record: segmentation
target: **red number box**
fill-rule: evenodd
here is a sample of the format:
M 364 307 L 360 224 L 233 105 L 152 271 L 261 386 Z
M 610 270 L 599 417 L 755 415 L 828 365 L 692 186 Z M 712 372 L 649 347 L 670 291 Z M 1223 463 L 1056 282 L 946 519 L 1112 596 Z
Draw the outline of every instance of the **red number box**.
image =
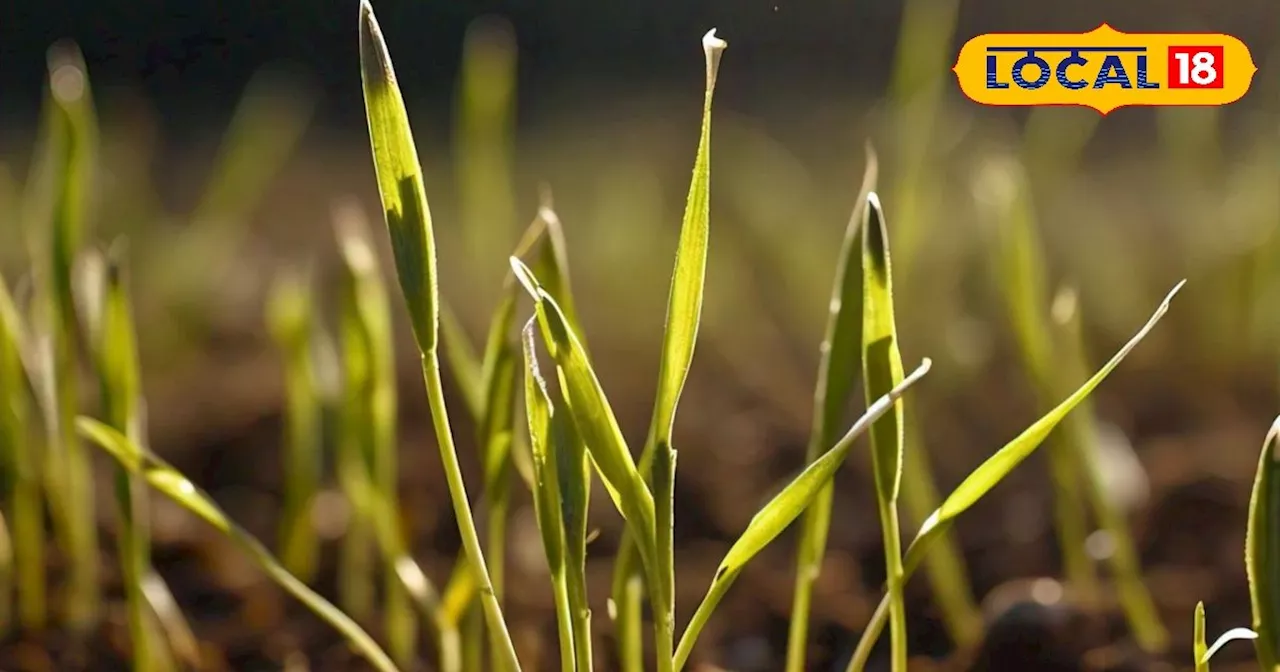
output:
M 1169 46 L 1168 51 L 1168 89 L 1223 89 L 1224 73 L 1224 46 L 1217 46 Z

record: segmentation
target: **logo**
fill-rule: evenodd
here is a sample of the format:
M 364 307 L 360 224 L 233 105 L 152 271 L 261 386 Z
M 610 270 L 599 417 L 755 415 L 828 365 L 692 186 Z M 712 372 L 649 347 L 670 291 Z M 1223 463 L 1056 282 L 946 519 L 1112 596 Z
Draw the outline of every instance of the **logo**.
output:
M 995 106 L 1089 106 L 1104 115 L 1117 108 L 1127 106 L 1218 106 L 1233 103 L 1247 93 L 1257 68 L 1245 43 L 1230 35 L 1206 33 L 1123 33 L 1103 24 L 1089 33 L 994 33 L 977 36 L 962 46 L 953 69 L 963 94 L 977 103 Z

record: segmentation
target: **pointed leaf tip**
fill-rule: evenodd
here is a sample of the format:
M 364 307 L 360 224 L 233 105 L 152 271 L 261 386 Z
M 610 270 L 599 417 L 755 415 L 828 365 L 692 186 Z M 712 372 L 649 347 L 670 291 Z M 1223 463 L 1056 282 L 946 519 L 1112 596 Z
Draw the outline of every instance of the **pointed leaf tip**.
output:
M 706 60 L 706 73 L 708 96 L 714 88 L 721 56 L 728 45 L 726 41 L 716 36 L 716 29 L 712 28 L 702 37 L 702 45 Z
M 712 28 L 706 33 L 702 39 L 703 47 L 708 53 L 725 49 L 728 46 L 726 41 L 716 35 L 717 28 Z
M 529 268 L 518 257 L 512 256 L 508 258 L 513 273 L 516 278 L 533 299 L 539 300 L 541 287 Z
M 888 280 L 888 246 L 886 242 L 887 234 L 882 206 L 876 191 L 870 191 L 867 196 L 867 207 L 864 215 L 865 233 L 864 243 L 871 254 L 871 260 L 874 265 L 873 269 L 884 282 Z
M 360 0 L 360 48 L 362 69 L 367 85 L 384 85 L 394 80 L 394 74 L 379 25 L 369 0 Z

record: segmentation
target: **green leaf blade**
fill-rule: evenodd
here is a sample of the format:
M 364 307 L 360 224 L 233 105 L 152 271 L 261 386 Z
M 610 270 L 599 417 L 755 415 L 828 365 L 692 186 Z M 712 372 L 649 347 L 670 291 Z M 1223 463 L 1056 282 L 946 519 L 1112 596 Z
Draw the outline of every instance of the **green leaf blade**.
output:
M 270 578 L 345 636 L 355 648 L 381 672 L 396 672 L 396 666 L 371 637 L 358 625 L 333 605 L 289 573 L 254 537 L 231 521 L 211 499 L 184 476 L 157 458 L 147 454 L 138 445 L 116 430 L 91 418 L 80 417 L 77 424 L 80 435 L 101 447 L 131 473 L 145 480 L 148 484 L 199 517 L 242 548 Z
M 1249 581 L 1253 626 L 1258 636 L 1255 644 L 1258 660 L 1264 670 L 1274 671 L 1280 663 L 1280 591 L 1280 531 L 1276 528 L 1280 520 L 1280 478 L 1277 473 L 1280 469 L 1280 418 L 1276 419 L 1267 435 L 1262 448 L 1250 502 L 1246 541 L 1245 562 Z
M 863 367 L 866 399 L 876 398 L 899 385 L 904 375 L 897 339 L 893 297 L 892 267 L 887 228 L 882 207 L 876 194 L 870 192 L 865 213 L 862 241 L 862 266 L 864 291 L 862 337 Z M 905 607 L 902 592 L 903 570 L 898 504 L 902 478 L 905 435 L 903 404 L 899 400 L 888 413 L 874 423 L 870 429 L 871 451 L 889 587 L 891 628 L 891 664 L 894 669 L 906 669 L 907 641 Z
M 550 449 L 552 408 L 545 381 L 542 377 L 537 363 L 532 320 L 522 331 L 522 335 L 525 364 L 524 387 L 527 419 L 530 435 L 535 481 L 534 502 L 549 568 L 554 576 L 564 572 L 564 521 L 559 515 L 561 511 L 558 472 L 553 463 L 554 457 Z
M 669 440 L 676 407 L 684 385 L 693 356 L 702 310 L 709 238 L 710 214 L 710 150 L 711 112 L 719 61 L 727 43 L 716 37 L 714 28 L 703 37 L 703 46 L 707 65 L 706 86 L 700 137 L 683 219 L 669 295 L 665 329 L 659 368 L 659 379 L 651 432 L 660 441 Z
M 970 474 L 923 523 L 915 538 L 908 547 L 904 561 L 904 582 L 914 572 L 933 543 L 950 527 L 954 520 L 993 488 L 1043 442 L 1044 438 L 1114 370 L 1150 332 L 1166 313 L 1173 298 L 1185 284 L 1185 280 L 1178 283 L 1166 296 L 1149 319 L 1130 340 L 1123 345 L 1103 367 L 1066 399 L 995 453 Z M 865 665 L 871 653 L 871 647 L 883 629 L 888 613 L 888 596 L 886 595 L 865 631 L 846 669 L 856 670 Z
M 832 288 L 814 393 L 814 412 L 805 461 L 811 463 L 819 457 L 824 447 L 834 443 L 838 426 L 847 409 L 861 375 L 862 311 L 863 290 L 861 232 L 868 196 L 875 187 L 878 176 L 878 162 L 874 152 L 868 144 L 862 183 L 845 230 Z M 805 512 L 796 563 L 796 579 L 786 665 L 787 672 L 800 672 L 804 669 L 812 588 L 825 552 L 831 517 L 833 487 L 827 484 Z
M 898 384 L 904 376 L 900 352 L 898 346 L 893 302 L 891 268 L 886 226 L 878 197 L 871 192 L 865 212 L 862 256 L 864 289 L 862 337 L 863 351 L 863 367 L 867 399 L 876 398 Z M 883 503 L 889 504 L 897 501 L 901 485 L 903 434 L 902 403 L 898 402 L 893 409 L 874 424 L 870 432 L 877 488 Z
M 438 326 L 438 277 L 431 216 L 424 187 L 422 171 L 404 103 L 385 42 L 370 3 L 362 0 L 360 19 L 360 51 L 362 80 L 374 163 L 380 195 L 391 240 L 397 274 L 420 349 L 424 352 L 436 352 Z
M 1185 284 L 1183 280 L 1168 294 L 1145 325 L 1098 371 L 1066 399 L 978 467 L 957 487 L 925 524 L 917 538 L 922 537 L 941 522 L 952 520 L 975 503 L 1032 453 L 1065 416 L 1090 394 L 1150 332 L 1167 311 L 1172 299 Z
M 562 388 L 576 427 L 588 449 L 593 462 L 617 508 L 638 540 L 646 568 L 652 569 L 655 507 L 653 497 L 637 469 L 608 401 L 583 348 L 556 302 L 541 286 L 534 275 L 519 259 L 512 257 L 511 264 L 516 277 L 534 299 L 537 318 L 544 339 L 556 365 Z
M 807 467 L 757 512 L 721 562 L 707 594 L 680 640 L 676 653 L 676 669 L 680 670 L 687 659 L 698 636 L 723 596 L 745 565 L 758 554 L 804 512 L 818 494 L 832 479 L 846 458 L 855 440 L 879 419 L 885 415 L 909 388 L 922 379 L 931 367 L 931 361 L 927 359 L 897 386 L 871 404 L 863 415 L 834 446 Z

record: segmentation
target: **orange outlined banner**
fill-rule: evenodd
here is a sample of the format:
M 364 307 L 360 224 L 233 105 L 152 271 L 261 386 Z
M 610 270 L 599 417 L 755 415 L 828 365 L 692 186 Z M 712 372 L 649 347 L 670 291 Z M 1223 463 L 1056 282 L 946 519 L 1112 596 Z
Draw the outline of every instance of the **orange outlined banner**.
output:
M 1257 68 L 1246 44 L 1231 35 L 1210 33 L 1123 33 L 1103 24 L 1089 33 L 993 33 L 976 36 L 962 46 L 953 69 L 963 94 L 979 104 L 998 106 L 1086 106 L 1105 114 L 1122 106 L 1191 105 L 1229 105 L 1247 93 Z

